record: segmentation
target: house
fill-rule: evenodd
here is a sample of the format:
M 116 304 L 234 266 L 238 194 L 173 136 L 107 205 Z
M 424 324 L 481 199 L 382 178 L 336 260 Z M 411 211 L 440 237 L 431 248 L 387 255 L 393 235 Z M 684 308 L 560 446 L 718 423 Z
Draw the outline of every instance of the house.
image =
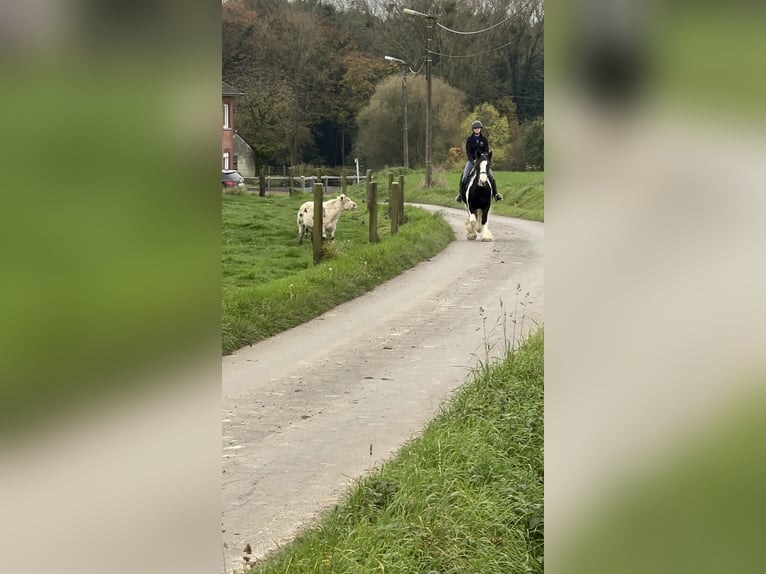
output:
M 223 121 L 222 136 L 222 169 L 235 169 L 234 164 L 234 156 L 235 152 L 234 139 L 235 134 L 234 125 L 234 103 L 237 96 L 243 94 L 230 85 L 222 81 L 222 116 Z
M 235 133 L 233 142 L 234 146 L 233 148 L 234 152 L 233 169 L 235 169 L 244 177 L 256 177 L 255 156 L 255 152 L 248 142 L 237 133 Z

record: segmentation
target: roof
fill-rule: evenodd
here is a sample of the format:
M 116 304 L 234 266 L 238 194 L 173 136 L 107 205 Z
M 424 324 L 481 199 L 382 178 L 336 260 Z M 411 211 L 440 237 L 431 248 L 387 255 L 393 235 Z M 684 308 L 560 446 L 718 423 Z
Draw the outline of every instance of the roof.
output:
M 222 81 L 222 95 L 232 96 L 243 95 L 243 93 L 235 88 L 231 85 L 224 81 Z

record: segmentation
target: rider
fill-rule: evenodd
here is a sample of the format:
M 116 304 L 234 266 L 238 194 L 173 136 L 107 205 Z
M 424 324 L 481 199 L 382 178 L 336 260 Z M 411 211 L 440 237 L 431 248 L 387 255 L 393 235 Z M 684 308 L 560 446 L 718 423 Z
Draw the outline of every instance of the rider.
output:
M 459 192 L 454 200 L 458 202 L 465 202 L 465 187 L 469 174 L 473 168 L 473 160 L 481 153 L 489 152 L 489 144 L 488 140 L 482 133 L 483 123 L 476 119 L 471 125 L 472 133 L 466 140 L 466 148 L 467 159 L 460 182 Z M 488 168 L 488 177 L 490 180 L 494 194 L 493 195 L 494 199 L 498 201 L 503 199 L 502 195 L 497 192 L 497 186 L 494 177 L 490 168 Z

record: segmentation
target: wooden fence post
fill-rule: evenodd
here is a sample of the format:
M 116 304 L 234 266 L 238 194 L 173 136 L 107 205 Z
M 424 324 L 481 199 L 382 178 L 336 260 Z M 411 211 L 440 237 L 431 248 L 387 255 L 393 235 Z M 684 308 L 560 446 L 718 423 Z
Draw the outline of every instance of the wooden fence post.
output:
M 368 200 L 369 222 L 369 239 L 370 243 L 376 243 L 379 241 L 377 229 L 377 183 L 368 183 Z
M 321 183 L 315 183 L 313 189 L 314 210 L 313 225 L 313 264 L 318 264 L 322 258 L 322 242 L 323 220 L 323 189 Z
M 405 185 L 405 176 L 400 174 L 399 179 L 399 191 L 398 195 L 399 201 L 399 210 L 398 208 L 399 223 L 400 225 L 404 223 L 404 207 Z
M 391 201 L 392 197 L 393 173 L 387 174 L 388 204 L 388 216 L 391 217 L 392 213 Z
M 367 169 L 366 174 L 365 184 L 366 190 L 366 199 L 368 212 L 370 211 L 371 197 L 372 172 L 372 171 Z
M 399 182 L 392 182 L 389 194 L 389 208 L 391 231 L 392 236 L 396 235 L 398 231 L 399 221 Z
M 260 171 L 259 178 L 259 196 L 263 198 L 266 194 L 265 185 L 265 169 L 263 166 Z

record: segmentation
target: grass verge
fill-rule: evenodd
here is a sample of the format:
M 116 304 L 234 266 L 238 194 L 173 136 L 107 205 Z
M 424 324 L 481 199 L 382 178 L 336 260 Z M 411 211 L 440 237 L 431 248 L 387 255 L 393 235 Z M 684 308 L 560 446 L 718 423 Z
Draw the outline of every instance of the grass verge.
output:
M 253 566 L 252 571 L 262 574 L 313 572 L 344 573 L 390 572 L 511 574 L 543 571 L 544 540 L 543 461 L 544 332 L 540 330 L 503 362 L 483 368 L 468 385 L 462 388 L 425 430 L 375 473 L 359 481 L 343 503 L 330 512 L 318 526 L 305 532 L 290 545 L 263 562 Z

